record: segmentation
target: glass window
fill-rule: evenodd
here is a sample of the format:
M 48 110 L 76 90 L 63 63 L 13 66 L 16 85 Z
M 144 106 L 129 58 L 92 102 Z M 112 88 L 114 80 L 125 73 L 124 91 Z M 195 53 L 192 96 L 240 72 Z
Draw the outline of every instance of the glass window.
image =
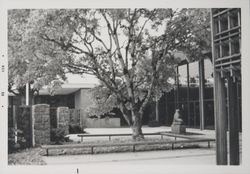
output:
M 224 31 L 228 30 L 228 21 L 227 14 L 225 14 L 221 16 L 220 19 L 221 32 Z
M 213 72 L 213 65 L 210 59 L 206 59 L 204 60 L 204 64 L 205 72 L 204 70 L 205 74 L 205 81 L 207 86 L 212 86 L 213 84 L 213 74 L 212 76 Z
M 189 66 L 189 77 L 190 87 L 197 87 L 199 84 L 199 69 L 198 62 L 192 62 L 194 63 L 190 63 Z
M 240 52 L 240 46 L 239 41 L 239 37 L 233 37 L 231 41 L 231 43 L 232 55 L 235 54 L 241 53 Z
M 231 11 L 230 16 L 230 28 L 233 28 L 239 25 L 238 17 L 238 13 L 235 9 L 234 11 Z
M 224 43 L 223 41 L 221 45 L 222 47 L 222 57 L 230 56 L 229 55 L 229 42 L 228 41 L 224 41 Z
M 219 58 L 220 56 L 220 48 L 219 44 L 216 44 L 215 47 L 215 59 Z
M 215 34 L 219 33 L 219 22 L 218 18 L 215 18 L 214 21 L 214 30 Z

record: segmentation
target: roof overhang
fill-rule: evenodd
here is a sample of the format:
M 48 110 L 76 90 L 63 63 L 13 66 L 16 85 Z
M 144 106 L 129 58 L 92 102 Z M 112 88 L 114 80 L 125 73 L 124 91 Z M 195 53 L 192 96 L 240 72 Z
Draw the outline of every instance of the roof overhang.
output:
M 81 83 L 77 84 L 63 84 L 61 87 L 61 88 L 55 90 L 54 95 L 68 95 L 73 93 L 81 89 L 89 89 L 93 88 L 98 85 L 97 84 Z M 39 91 L 39 95 L 50 95 L 49 91 L 47 90 L 49 89 L 44 88 L 40 90 Z

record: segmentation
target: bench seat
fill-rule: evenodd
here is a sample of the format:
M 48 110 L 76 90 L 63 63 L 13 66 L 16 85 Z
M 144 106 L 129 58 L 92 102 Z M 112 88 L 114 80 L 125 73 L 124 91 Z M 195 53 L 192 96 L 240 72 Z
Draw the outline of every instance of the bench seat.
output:
M 124 133 L 126 134 L 79 134 L 76 136 L 81 137 L 81 142 L 83 141 L 83 137 L 109 137 L 109 140 L 111 140 L 111 137 L 116 136 L 116 137 L 121 136 L 132 136 L 132 134 Z M 154 135 L 160 135 L 160 133 L 144 133 L 143 135 L 145 136 Z

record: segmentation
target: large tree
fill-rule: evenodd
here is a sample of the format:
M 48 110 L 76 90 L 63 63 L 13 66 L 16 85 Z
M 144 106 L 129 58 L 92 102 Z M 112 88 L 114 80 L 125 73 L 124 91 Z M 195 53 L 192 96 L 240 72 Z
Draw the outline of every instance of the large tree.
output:
M 142 128 L 142 117 L 146 106 L 151 99 L 158 100 L 163 93 L 168 91 L 174 87 L 171 81 L 175 75 L 174 67 L 178 60 L 175 57 L 176 50 L 184 52 L 190 59 L 201 56 L 201 51 L 206 47 L 208 27 L 208 13 L 206 9 L 52 9 L 50 10 L 33 10 L 29 19 L 29 30 L 25 31 L 28 36 L 34 36 L 37 40 L 46 41 L 47 44 L 51 44 L 64 53 L 65 60 L 61 63 L 69 72 L 80 74 L 86 73 L 95 75 L 101 82 L 99 89 L 99 98 L 105 101 L 115 101 L 115 105 L 119 108 L 128 124 L 132 129 L 134 139 L 138 139 L 143 138 Z M 58 58 L 58 55 L 50 55 L 50 57 Z

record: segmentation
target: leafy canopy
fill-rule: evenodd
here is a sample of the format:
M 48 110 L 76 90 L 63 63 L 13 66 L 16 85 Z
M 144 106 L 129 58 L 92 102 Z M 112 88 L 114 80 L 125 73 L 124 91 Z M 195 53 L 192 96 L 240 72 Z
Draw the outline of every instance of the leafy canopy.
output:
M 16 27 L 15 32 L 24 31 L 17 40 L 22 40 L 12 50 L 19 49 L 18 54 L 13 51 L 13 60 L 17 60 L 23 64 L 21 69 L 16 72 L 10 72 L 14 75 L 19 75 L 18 80 L 13 80 L 18 84 L 22 84 L 27 81 L 31 81 L 35 84 L 43 85 L 56 78 L 65 78 L 63 73 L 68 72 L 79 74 L 93 74 L 100 80 L 101 84 L 98 88 L 92 90 L 99 110 L 107 111 L 114 106 L 119 107 L 124 115 L 128 115 L 127 119 L 136 112 L 142 113 L 150 100 L 157 100 L 166 92 L 173 88 L 173 81 L 175 74 L 174 67 L 179 60 L 175 57 L 176 52 L 181 51 L 185 53 L 190 61 L 201 58 L 203 51 L 209 48 L 209 13 L 207 9 L 50 9 L 46 10 L 41 10 L 17 11 L 23 14 L 13 18 L 25 21 L 20 23 L 22 27 Z M 13 39 L 14 44 L 17 39 Z M 25 45 L 20 46 L 22 42 Z M 20 63 L 14 63 L 15 66 Z
M 9 78 L 8 82 L 9 86 L 9 91 L 18 94 L 24 94 L 26 82 L 32 86 L 31 92 L 39 91 L 43 86 L 48 85 L 50 89 L 54 88 L 55 84 L 61 83 L 57 80 L 66 80 L 64 69 L 62 65 L 63 59 L 65 57 L 64 52 L 59 49 L 52 43 L 45 43 L 39 36 L 38 38 L 36 34 L 29 32 L 35 28 L 30 24 L 33 20 L 37 20 L 36 13 L 35 11 L 22 9 L 20 10 L 8 10 L 8 48 L 9 68 L 8 75 L 9 73 Z

